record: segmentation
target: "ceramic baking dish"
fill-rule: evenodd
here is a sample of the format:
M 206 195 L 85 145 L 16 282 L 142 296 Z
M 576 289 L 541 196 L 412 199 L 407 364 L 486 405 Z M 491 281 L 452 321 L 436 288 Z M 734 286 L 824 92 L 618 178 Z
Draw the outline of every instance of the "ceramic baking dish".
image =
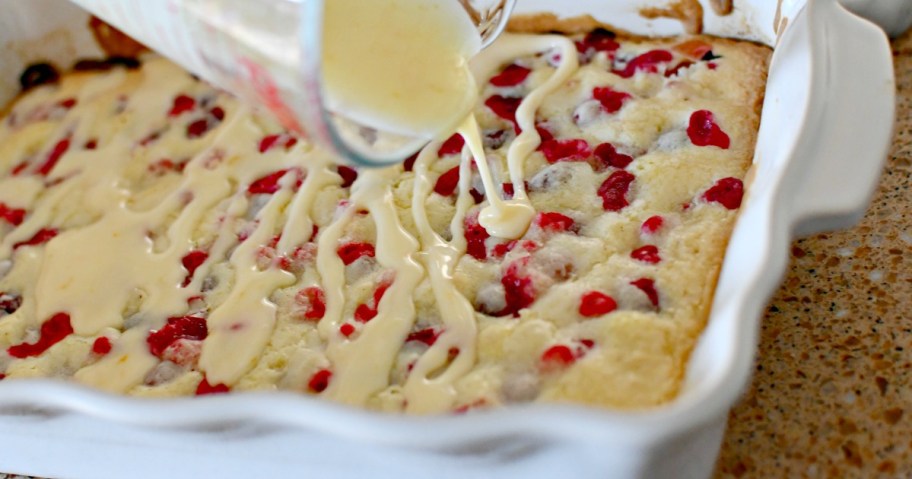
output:
M 708 325 L 689 363 L 685 386 L 676 401 L 654 410 L 632 413 L 565 405 L 528 405 L 461 416 L 435 417 L 402 417 L 365 412 L 288 393 L 252 394 L 169 400 L 145 400 L 113 396 L 55 381 L 0 381 L 0 471 L 75 478 L 244 477 L 303 475 L 322 477 L 454 477 L 531 476 L 640 478 L 709 476 L 715 463 L 729 410 L 749 380 L 763 308 L 785 272 L 788 244 L 794 235 L 847 226 L 862 216 L 880 173 L 891 137 L 894 113 L 894 85 L 889 43 L 880 28 L 847 12 L 833 0 L 736 0 L 734 14 L 718 17 L 705 0 L 705 32 L 750 39 L 775 47 L 750 187 L 727 252 Z M 46 59 L 67 66 L 77 57 L 99 55 L 85 27 L 85 14 L 62 0 L 0 1 L 0 103 L 15 95 L 17 74 L 29 62 Z M 635 10 L 643 3 L 617 0 L 521 0 L 518 13 L 549 11 L 568 17 L 585 13 L 635 33 L 662 35 L 682 32 L 680 21 L 642 19 Z

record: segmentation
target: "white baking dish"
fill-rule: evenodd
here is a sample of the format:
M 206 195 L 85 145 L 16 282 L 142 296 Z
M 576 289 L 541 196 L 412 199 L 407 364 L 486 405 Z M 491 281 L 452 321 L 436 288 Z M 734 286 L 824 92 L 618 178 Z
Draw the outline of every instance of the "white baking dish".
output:
M 755 160 L 755 175 L 728 249 L 708 326 L 690 361 L 685 387 L 677 400 L 659 409 L 636 413 L 614 412 L 578 406 L 539 405 L 508 408 L 464 416 L 424 418 L 377 415 L 286 393 L 239 395 L 171 400 L 144 400 L 112 396 L 55 381 L 0 381 L 0 471 L 67 477 L 259 477 L 301 475 L 324 477 L 453 477 L 532 476 L 645 478 L 664 477 L 706 477 L 712 470 L 730 409 L 749 379 L 763 307 L 778 284 L 786 266 L 788 245 L 793 235 L 847 226 L 862 216 L 880 172 L 891 138 L 894 110 L 894 88 L 890 49 L 882 30 L 842 9 L 832 0 L 735 0 L 735 14 L 725 17 L 714 16 L 706 0 L 706 32 L 752 39 L 775 47 Z M 86 14 L 60 0 L 0 1 L 0 103 L 13 97 L 17 73 L 29 62 L 48 59 L 66 65 L 76 57 L 99 55 L 84 27 Z M 680 24 L 670 20 L 647 21 L 636 15 L 635 2 L 602 0 L 553 1 L 521 0 L 519 12 L 551 11 L 567 17 L 589 12 L 601 20 L 640 34 L 680 33 Z

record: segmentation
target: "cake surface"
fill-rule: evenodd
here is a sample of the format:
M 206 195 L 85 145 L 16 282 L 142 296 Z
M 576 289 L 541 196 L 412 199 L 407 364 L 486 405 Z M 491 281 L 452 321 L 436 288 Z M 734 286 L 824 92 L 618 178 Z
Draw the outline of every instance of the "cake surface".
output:
M 283 131 L 276 123 L 158 57 L 146 56 L 139 68 L 73 73 L 24 93 L 7 111 L 0 133 L 0 378 L 58 377 L 114 392 L 142 396 L 174 396 L 249 390 L 287 389 L 377 410 L 433 413 L 532 401 L 575 402 L 625 409 L 655 406 L 672 399 L 679 390 L 688 356 L 706 321 L 725 246 L 742 199 L 744 178 L 752 159 L 769 50 L 756 45 L 700 36 L 665 40 L 622 39 L 598 29 L 584 36 L 512 35 L 493 47 L 476 116 L 497 191 L 487 193 L 460 135 L 432 144 L 405 164 L 373 171 L 337 165 L 327 153 Z M 528 229 L 517 239 L 497 238 L 478 219 L 493 194 L 529 202 L 537 213 Z

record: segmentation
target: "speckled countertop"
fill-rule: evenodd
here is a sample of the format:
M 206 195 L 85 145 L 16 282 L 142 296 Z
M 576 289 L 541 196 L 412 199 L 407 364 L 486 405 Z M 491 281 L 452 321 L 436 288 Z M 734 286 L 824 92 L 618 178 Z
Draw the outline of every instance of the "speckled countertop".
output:
M 912 30 L 893 42 L 898 92 L 897 127 L 893 145 L 881 183 L 866 217 L 853 229 L 801 239 L 792 244 L 791 265 L 783 284 L 772 300 L 762 327 L 760 350 L 751 386 L 730 414 L 729 425 L 716 472 L 718 478 L 754 478 L 805 477 L 838 478 L 912 477 L 912 208 Z M 0 475 L 0 479 L 27 479 L 22 476 Z
M 791 265 L 783 284 L 772 300 L 762 326 L 761 342 L 752 385 L 730 414 L 728 428 L 717 469 L 717 477 L 806 477 L 839 478 L 912 477 L 912 207 L 912 47 L 912 30 L 893 42 L 897 84 L 897 127 L 893 145 L 879 188 L 864 219 L 853 229 L 801 239 L 792 244 Z

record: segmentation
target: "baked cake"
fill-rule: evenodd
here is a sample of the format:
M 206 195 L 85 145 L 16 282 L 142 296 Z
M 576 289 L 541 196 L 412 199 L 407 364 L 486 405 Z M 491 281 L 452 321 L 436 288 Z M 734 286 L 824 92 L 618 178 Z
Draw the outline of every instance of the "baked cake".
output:
M 485 52 L 477 68 L 484 85 L 476 113 L 494 191 L 486 191 L 461 135 L 432 144 L 404 164 L 374 171 L 338 165 L 331 156 L 161 58 L 148 54 L 140 64 L 97 62 L 27 90 L 7 109 L 0 133 L 0 378 L 54 377 L 133 396 L 174 396 L 282 388 L 376 410 L 434 413 L 533 401 L 577 402 L 614 408 L 646 408 L 671 400 L 679 390 L 688 356 L 706 321 L 725 246 L 743 197 L 743 180 L 752 160 L 769 50 L 757 45 L 701 36 L 652 40 L 618 37 L 601 28 L 584 35 L 509 35 Z M 535 208 L 531 224 L 508 239 L 482 226 L 492 195 Z M 22 78 L 33 84 L 54 79 L 47 66 L 33 68 Z

